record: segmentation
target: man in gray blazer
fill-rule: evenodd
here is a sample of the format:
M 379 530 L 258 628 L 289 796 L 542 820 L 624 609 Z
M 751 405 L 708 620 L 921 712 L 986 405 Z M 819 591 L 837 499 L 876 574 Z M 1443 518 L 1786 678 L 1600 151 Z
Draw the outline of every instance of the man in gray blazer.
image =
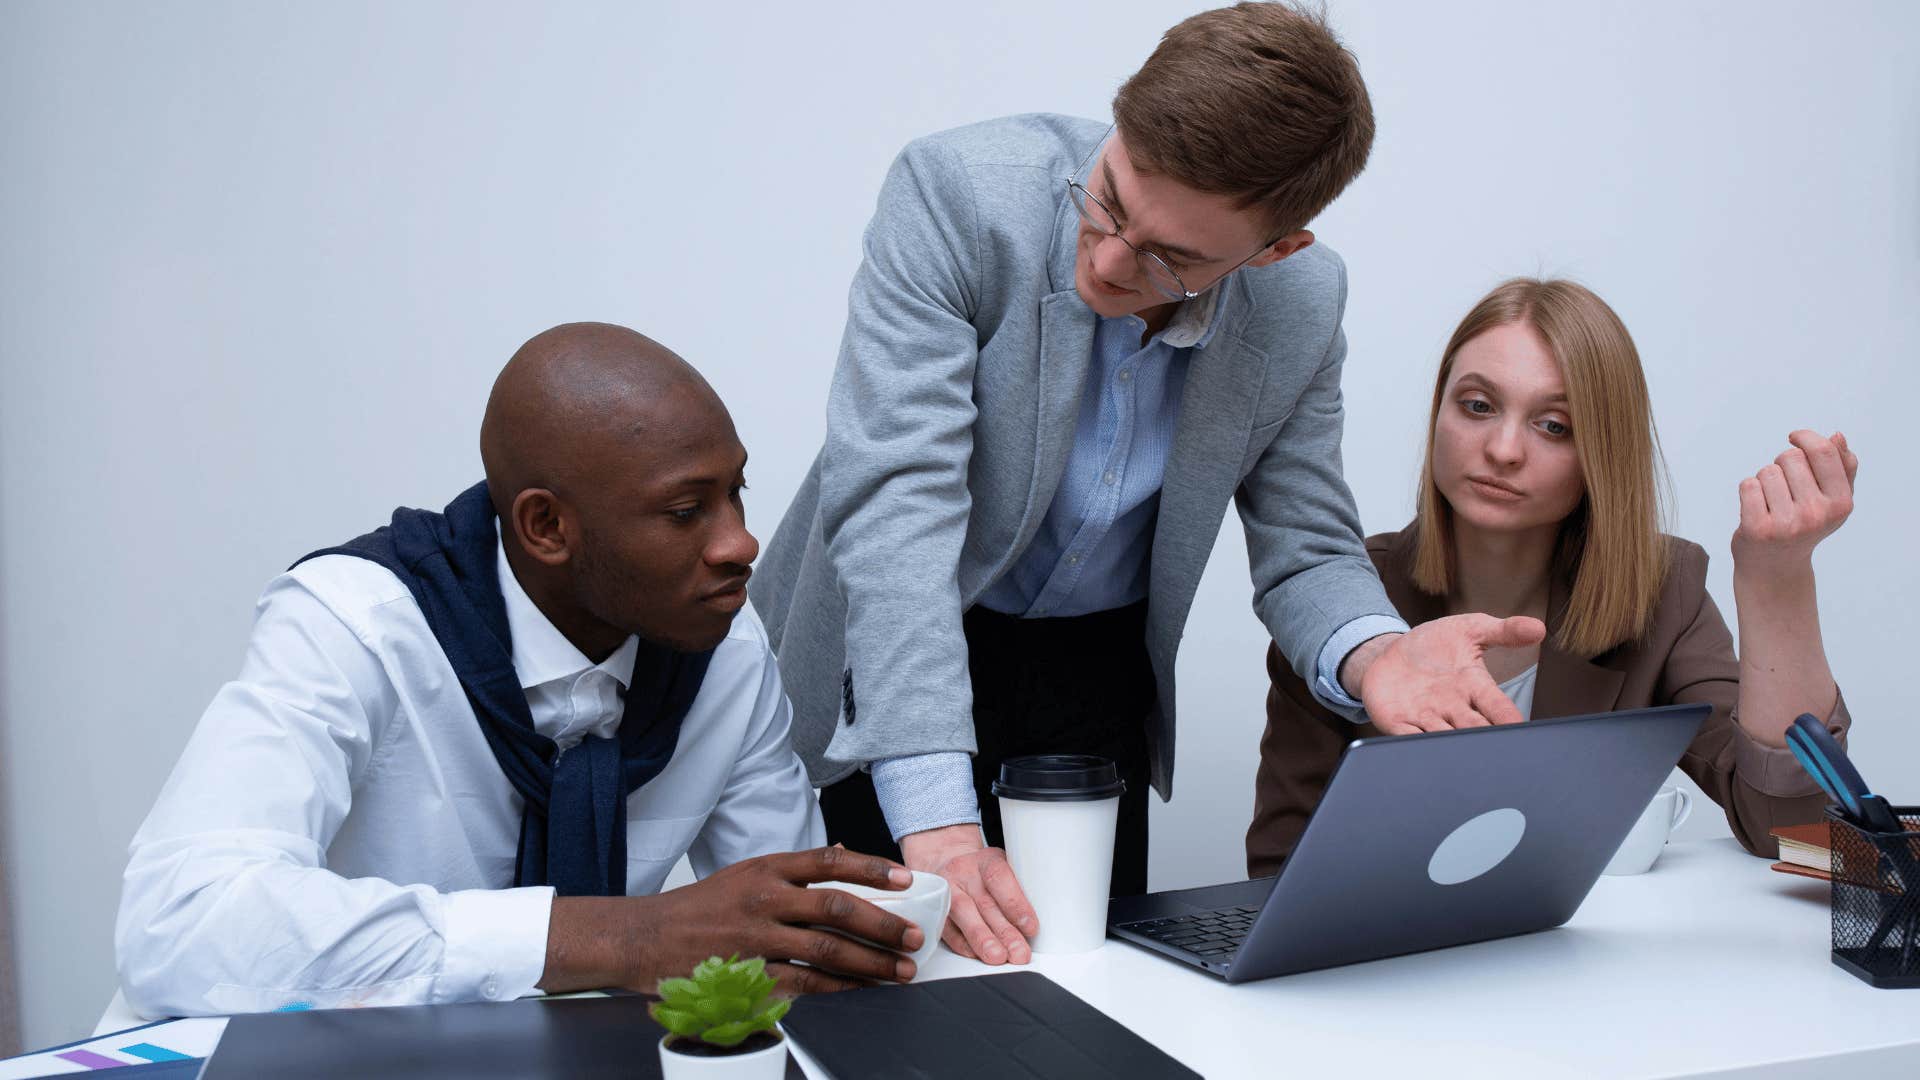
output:
M 1247 535 L 1256 612 L 1294 667 L 1327 703 L 1396 731 L 1519 720 L 1479 661 L 1483 648 L 1539 638 L 1538 622 L 1462 616 L 1407 632 L 1371 567 L 1341 466 L 1344 264 L 1304 228 L 1365 166 L 1374 124 L 1356 63 L 1317 16 L 1259 2 L 1200 14 L 1176 26 L 1114 100 L 1115 126 L 1045 114 L 1006 118 L 916 140 L 894 161 L 868 228 L 829 400 L 826 441 L 750 584 L 794 702 L 793 741 L 818 784 L 831 839 L 941 873 L 955 886 L 948 945 L 990 963 L 1026 961 L 1037 920 L 1000 852 L 996 803 L 981 795 L 1006 756 L 1077 751 L 1115 758 L 1127 781 L 1115 849 L 1114 891 L 1146 889 L 1146 786 L 1170 797 L 1175 741 L 1175 655 L 1193 595 L 1230 499 L 1237 503 Z

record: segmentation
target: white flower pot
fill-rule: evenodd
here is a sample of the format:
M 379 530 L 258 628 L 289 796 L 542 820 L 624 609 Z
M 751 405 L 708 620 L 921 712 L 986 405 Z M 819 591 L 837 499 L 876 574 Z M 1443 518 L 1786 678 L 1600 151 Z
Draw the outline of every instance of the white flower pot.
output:
M 781 1080 L 785 1077 L 788 1052 L 784 1031 L 776 1030 L 781 1039 L 773 1045 L 750 1053 L 719 1056 L 704 1056 L 684 1054 L 670 1048 L 667 1041 L 674 1036 L 662 1037 L 659 1053 L 665 1080 Z

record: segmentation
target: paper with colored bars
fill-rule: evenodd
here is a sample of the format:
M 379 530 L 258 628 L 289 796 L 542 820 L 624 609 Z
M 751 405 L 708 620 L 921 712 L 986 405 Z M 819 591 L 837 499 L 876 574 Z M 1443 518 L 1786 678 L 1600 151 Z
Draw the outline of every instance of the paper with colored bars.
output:
M 228 1017 L 204 1017 L 162 1021 L 0 1061 L 0 1080 L 24 1080 L 55 1075 L 77 1075 L 132 1066 L 154 1066 L 211 1056 L 228 1022 Z M 607 997 L 604 991 L 583 991 L 575 993 L 549 996 L 549 1000 Z M 283 1010 L 306 1007 L 300 1004 Z
M 86 1074 L 132 1066 L 147 1065 L 207 1057 L 212 1053 L 228 1021 L 223 1017 L 172 1020 L 0 1061 L 0 1080 L 15 1080 L 64 1074 Z

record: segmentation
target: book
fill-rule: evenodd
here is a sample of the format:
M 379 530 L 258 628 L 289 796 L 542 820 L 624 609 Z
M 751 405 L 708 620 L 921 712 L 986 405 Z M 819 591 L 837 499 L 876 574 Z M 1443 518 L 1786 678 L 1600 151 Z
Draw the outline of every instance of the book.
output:
M 1831 822 L 1818 822 L 1808 824 L 1773 828 L 1769 833 L 1777 840 L 1780 860 L 1769 867 L 1776 871 L 1831 881 L 1832 851 Z M 1920 823 L 1906 822 L 1908 832 L 1920 832 Z
M 1778 844 L 1779 860 L 1772 868 L 1788 873 L 1814 871 L 1818 873 L 1804 875 L 1830 879 L 1831 857 L 1831 826 L 1827 821 L 1806 824 L 1780 827 L 1770 830 Z

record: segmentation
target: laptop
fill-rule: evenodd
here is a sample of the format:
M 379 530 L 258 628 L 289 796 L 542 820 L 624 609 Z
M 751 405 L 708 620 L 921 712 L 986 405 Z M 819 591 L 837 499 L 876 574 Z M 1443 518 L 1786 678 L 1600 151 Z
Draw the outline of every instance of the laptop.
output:
M 1569 920 L 1711 711 L 1697 703 L 1498 726 L 1358 740 L 1347 746 L 1293 853 L 1273 877 L 1200 888 L 1116 898 L 1110 902 L 1108 935 L 1235 983 L 1528 933 L 1558 926 Z

